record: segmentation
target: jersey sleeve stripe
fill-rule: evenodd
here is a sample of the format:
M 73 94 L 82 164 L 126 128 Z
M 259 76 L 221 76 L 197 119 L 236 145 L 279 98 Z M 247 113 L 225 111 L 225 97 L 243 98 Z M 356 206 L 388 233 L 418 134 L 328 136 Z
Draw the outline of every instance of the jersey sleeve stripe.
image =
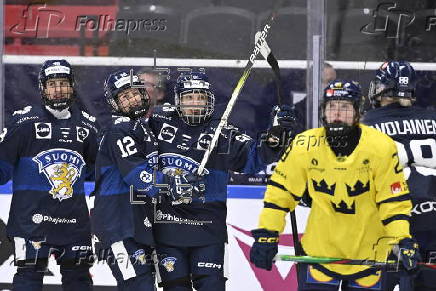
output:
M 390 223 L 397 220 L 405 220 L 409 221 L 410 220 L 410 216 L 409 215 L 401 214 L 397 214 L 399 215 L 395 215 L 387 219 L 383 220 L 382 221 L 383 225 L 385 225 L 385 226 Z
M 409 193 L 405 194 L 400 196 L 394 197 L 381 201 L 377 203 L 379 205 L 383 203 L 400 202 L 410 200 L 411 198 Z
M 270 179 L 269 181 L 268 179 L 267 185 L 268 185 L 279 188 L 280 189 L 284 191 L 289 193 L 293 198 L 297 202 L 301 200 L 301 197 L 299 197 L 291 193 L 286 187 L 281 184 L 274 181 Z
M 270 179 L 269 181 L 268 179 L 267 185 L 270 185 L 278 188 L 284 191 L 289 192 L 291 192 L 287 190 L 286 187 L 281 184 L 278 183 Z
M 268 202 L 264 202 L 264 208 L 269 208 L 279 210 L 286 212 L 288 212 L 291 210 L 288 208 L 283 208 L 273 203 Z

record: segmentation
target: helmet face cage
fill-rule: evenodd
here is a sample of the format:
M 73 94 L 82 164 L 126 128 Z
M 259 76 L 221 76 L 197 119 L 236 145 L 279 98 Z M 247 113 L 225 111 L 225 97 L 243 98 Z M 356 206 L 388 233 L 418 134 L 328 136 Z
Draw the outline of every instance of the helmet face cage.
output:
M 368 95 L 368 97 L 373 107 L 380 107 L 381 98 L 386 97 L 401 99 L 409 99 L 412 104 L 416 100 L 415 96 L 416 82 L 416 74 L 412 66 L 407 61 L 393 61 L 383 63 L 380 68 L 376 72 L 376 77 L 370 84 Z
M 180 75 L 174 90 L 175 92 L 175 103 L 177 112 L 184 122 L 193 126 L 203 123 L 211 117 L 214 111 L 215 97 L 212 91 L 211 86 L 205 73 L 192 73 L 188 75 Z
M 321 121 L 323 125 L 326 129 L 328 135 L 335 136 L 339 136 L 348 134 L 351 130 L 357 126 L 359 122 L 361 114 L 361 110 L 363 106 L 363 101 L 360 86 L 358 82 L 353 81 L 339 80 L 335 80 L 330 83 L 324 90 L 324 99 L 321 105 Z M 354 111 L 353 119 L 351 125 L 345 122 L 327 122 L 326 110 L 328 103 L 336 100 L 343 100 L 350 101 L 353 106 Z
M 73 71 L 70 64 L 65 60 L 47 60 L 42 66 L 39 73 L 38 79 L 38 83 L 41 96 L 44 104 L 49 107 L 55 110 L 63 110 L 70 107 L 73 102 L 75 98 L 75 85 Z M 68 79 L 69 83 L 69 87 L 55 87 L 56 94 L 61 94 L 61 97 L 52 98 L 46 93 L 47 87 L 47 82 L 52 79 Z
M 138 105 L 137 100 L 132 98 L 132 93 L 125 96 L 121 103 L 120 96 L 127 93 L 126 90 L 131 89 L 130 76 L 130 71 L 119 71 L 114 73 L 113 73 L 106 79 L 104 87 L 106 101 L 115 113 L 133 118 L 137 118 L 145 115 L 148 111 L 150 107 L 150 100 L 144 88 L 133 88 L 138 90 L 141 97 Z M 133 84 L 137 86 L 141 84 L 137 76 L 133 74 Z

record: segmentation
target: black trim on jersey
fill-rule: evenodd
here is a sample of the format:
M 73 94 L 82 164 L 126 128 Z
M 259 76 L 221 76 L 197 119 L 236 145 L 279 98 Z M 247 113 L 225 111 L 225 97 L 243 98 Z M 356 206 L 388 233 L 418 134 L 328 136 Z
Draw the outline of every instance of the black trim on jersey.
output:
M 379 205 L 383 203 L 400 202 L 410 200 L 411 198 L 409 193 L 405 194 L 400 196 L 389 198 L 380 202 L 376 203 Z
M 272 185 L 270 186 L 276 187 L 282 190 L 288 192 L 291 196 L 292 194 L 293 199 L 298 202 L 298 201 L 302 200 L 300 199 L 302 198 L 295 195 L 292 193 L 281 184 L 278 183 L 270 179 L 269 181 L 268 179 L 267 185 Z
M 264 208 L 267 208 L 279 210 L 286 212 L 286 213 L 290 211 L 290 209 L 288 208 L 284 208 L 280 207 L 277 205 L 273 203 L 265 202 L 264 203 Z
M 281 184 L 278 183 L 270 179 L 269 181 L 268 179 L 267 185 L 270 185 L 278 188 L 284 191 L 289 192 L 291 192 L 287 189 L 286 188 L 286 187 Z
M 383 220 L 382 221 L 383 225 L 385 225 L 385 226 L 390 223 L 396 220 L 405 220 L 409 221 L 410 220 L 410 216 L 403 214 L 397 214 L 399 215 L 395 215 L 387 219 Z

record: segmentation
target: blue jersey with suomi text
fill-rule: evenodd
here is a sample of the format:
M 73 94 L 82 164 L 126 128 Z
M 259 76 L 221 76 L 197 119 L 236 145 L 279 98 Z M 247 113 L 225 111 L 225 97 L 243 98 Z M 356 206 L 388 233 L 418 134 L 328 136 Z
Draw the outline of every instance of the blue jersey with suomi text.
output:
M 246 173 L 255 173 L 265 168 L 268 163 L 278 160 L 281 152 L 270 148 L 264 143 L 259 142 L 240 132 L 235 126 L 228 125 L 223 128 L 217 146 L 212 152 L 205 168 L 205 182 L 206 188 L 204 202 L 195 200 L 190 204 L 171 205 L 167 200 L 163 199 L 156 204 L 154 232 L 157 243 L 173 246 L 198 246 L 227 242 L 226 219 L 226 213 L 227 185 L 229 177 L 229 170 Z M 159 146 L 159 169 L 164 173 L 176 169 L 180 169 L 186 173 L 197 173 L 198 168 L 220 120 L 221 114 L 216 110 L 211 119 L 197 126 L 191 126 L 185 123 L 172 108 L 164 108 L 164 110 L 156 110 L 149 120 L 150 127 L 157 139 Z
M 89 213 L 85 198 L 84 183 L 87 171 L 93 174 L 97 147 L 96 138 L 96 118 L 74 105 L 69 110 L 71 115 L 59 120 L 43 106 L 27 106 L 23 109 L 14 112 L 10 122 L 4 130 L 0 138 L 0 183 L 3 184 L 12 178 L 13 194 L 7 228 L 8 237 L 19 237 L 36 241 L 44 240 L 48 243 L 56 245 L 62 245 L 82 240 L 90 240 L 90 232 Z

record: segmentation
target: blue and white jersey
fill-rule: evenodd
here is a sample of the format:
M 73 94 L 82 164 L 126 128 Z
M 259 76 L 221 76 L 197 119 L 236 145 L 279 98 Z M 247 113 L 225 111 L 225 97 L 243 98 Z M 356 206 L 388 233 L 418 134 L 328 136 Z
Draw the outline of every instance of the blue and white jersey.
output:
M 412 232 L 431 230 L 436 230 L 436 193 L 436 112 L 418 106 L 402 107 L 399 104 L 395 103 L 389 105 L 371 110 L 366 113 L 362 122 L 387 134 L 395 141 L 397 145 L 400 163 L 405 167 L 404 172 L 408 183 L 413 205 L 411 224 L 411 228 Z
M 205 179 L 206 189 L 204 202 L 194 200 L 191 204 L 172 205 L 165 199 L 160 200 L 156 206 L 154 232 L 157 243 L 174 246 L 198 246 L 223 242 L 227 241 L 226 222 L 226 213 L 227 185 L 229 178 L 229 170 L 246 173 L 255 173 L 264 169 L 268 163 L 278 160 L 281 151 L 271 149 L 263 143 L 254 140 L 249 136 L 242 133 L 234 126 L 229 125 L 223 128 L 216 147 L 212 152 L 205 168 Z M 211 120 L 196 126 L 191 126 L 187 124 L 180 118 L 175 110 L 164 108 L 167 110 L 156 110 L 149 120 L 150 127 L 157 139 L 159 146 L 159 169 L 164 173 L 176 169 L 180 169 L 186 173 L 196 173 L 206 150 L 212 138 L 221 117 L 220 112 L 215 112 Z
M 150 245 L 154 243 L 152 234 L 153 212 L 151 197 L 158 193 L 158 189 L 154 187 L 154 183 L 161 183 L 162 176 L 155 176 L 157 165 L 157 143 L 150 129 L 145 121 L 131 119 L 123 116 L 113 116 L 111 124 L 102 131 L 96 163 L 96 181 L 95 200 L 92 218 L 93 232 L 102 243 L 104 248 L 110 247 L 113 243 L 129 238 L 133 238 L 138 242 Z
M 13 186 L 13 194 L 7 228 L 8 237 L 20 237 L 33 240 L 45 240 L 49 243 L 60 245 L 90 238 L 90 231 L 89 214 L 85 198 L 84 183 L 86 175 L 93 172 L 97 147 L 96 138 L 97 129 L 95 117 L 75 106 L 70 108 L 71 116 L 65 119 L 58 119 L 42 106 L 28 106 L 14 112 L 10 123 L 3 131 L 0 137 L 0 183 L 3 184 L 12 178 Z

